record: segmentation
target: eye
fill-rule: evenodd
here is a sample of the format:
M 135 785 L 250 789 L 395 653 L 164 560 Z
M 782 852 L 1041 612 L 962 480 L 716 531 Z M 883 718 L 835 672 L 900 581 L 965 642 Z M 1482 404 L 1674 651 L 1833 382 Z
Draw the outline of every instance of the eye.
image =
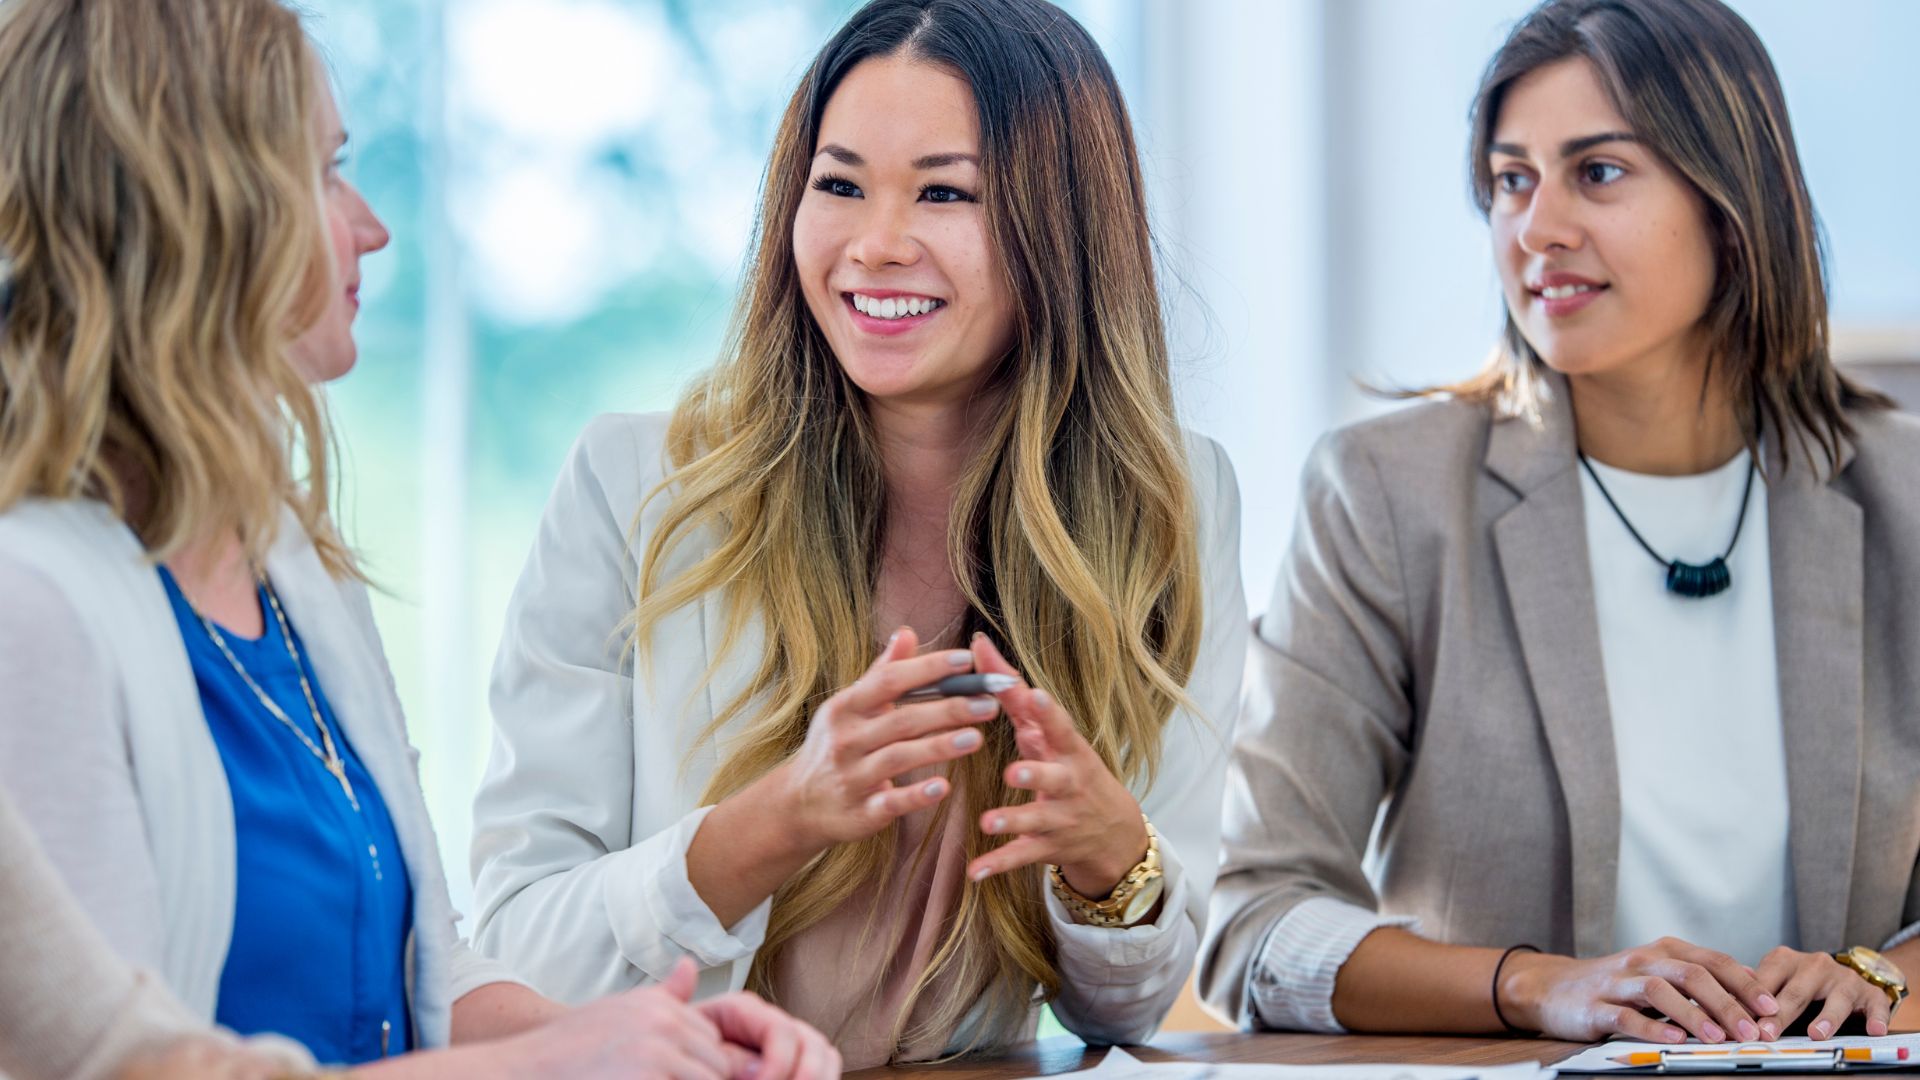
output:
M 1596 161 L 1582 164 L 1580 172 L 1583 182 L 1595 185 L 1604 185 L 1609 184 L 1623 176 L 1626 170 L 1617 164 Z
M 1533 189 L 1535 181 L 1529 174 L 1516 170 L 1503 170 L 1495 174 L 1494 185 L 1499 192 L 1505 194 L 1523 194 Z
M 838 197 L 847 198 L 862 198 L 862 193 L 859 187 L 850 181 L 838 176 L 827 174 L 816 179 L 812 185 L 813 189 Z
M 930 184 L 923 187 L 920 194 L 922 200 L 934 203 L 957 203 L 978 201 L 975 196 L 963 190 L 947 185 Z

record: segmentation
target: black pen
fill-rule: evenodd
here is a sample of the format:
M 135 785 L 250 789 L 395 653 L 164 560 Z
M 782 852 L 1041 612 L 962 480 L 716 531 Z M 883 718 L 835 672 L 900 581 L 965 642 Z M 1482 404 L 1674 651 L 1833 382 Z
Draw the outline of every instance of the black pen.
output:
M 998 674 L 961 674 L 947 677 L 936 683 L 910 691 L 896 700 L 905 703 L 935 700 L 952 697 L 990 695 L 1012 689 L 1020 685 L 1020 680 L 1013 676 Z

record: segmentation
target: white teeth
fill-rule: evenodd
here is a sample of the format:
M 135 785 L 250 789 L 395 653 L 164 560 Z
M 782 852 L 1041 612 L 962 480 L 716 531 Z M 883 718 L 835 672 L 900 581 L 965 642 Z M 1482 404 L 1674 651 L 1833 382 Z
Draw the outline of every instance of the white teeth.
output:
M 943 301 L 927 298 L 917 298 L 899 297 L 878 299 L 854 292 L 852 296 L 852 303 L 856 310 L 870 317 L 890 320 L 917 316 L 929 313 L 941 306 Z
M 1572 285 L 1546 286 L 1542 288 L 1541 294 L 1544 299 L 1551 300 L 1565 299 L 1583 293 L 1596 291 L 1596 286 L 1582 284 Z

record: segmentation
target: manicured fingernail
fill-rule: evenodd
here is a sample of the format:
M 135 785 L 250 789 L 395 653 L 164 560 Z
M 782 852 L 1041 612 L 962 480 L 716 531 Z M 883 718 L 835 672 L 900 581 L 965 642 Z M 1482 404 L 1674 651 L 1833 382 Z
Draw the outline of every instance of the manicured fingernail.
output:
M 1777 1038 L 1779 1030 L 1778 1025 L 1772 1021 L 1762 1021 L 1760 1025 L 1762 1035 L 1765 1040 L 1771 1041 Z
M 1036 689 L 1031 693 L 1031 700 L 1034 706 L 1038 708 L 1050 708 L 1053 703 L 1053 699 L 1044 690 Z
M 979 882 L 990 876 L 991 872 L 989 868 L 983 867 L 972 872 L 970 876 L 971 880 L 975 882 Z
M 968 700 L 967 711 L 972 715 L 982 717 L 990 716 L 997 711 L 997 702 L 991 698 L 974 698 Z
M 981 741 L 981 736 L 976 730 L 968 729 L 960 732 L 954 736 L 952 741 L 955 748 L 963 750 L 971 749 L 979 745 Z
M 1832 1026 L 1830 1022 L 1822 1020 L 1814 1023 L 1809 1029 L 1809 1035 L 1816 1040 L 1826 1039 L 1832 1032 Z
M 1709 1042 L 1718 1042 L 1725 1040 L 1725 1032 L 1715 1024 L 1709 1021 L 1703 1025 L 1702 1033 L 1705 1040 Z
M 941 781 L 935 780 L 929 782 L 923 786 L 922 790 L 924 795 L 928 797 L 938 797 L 942 792 L 943 789 Z
M 1740 1040 L 1750 1042 L 1757 1040 L 1759 1031 L 1751 1021 L 1742 1020 L 1737 1023 L 1737 1030 Z
M 986 634 L 982 631 L 975 631 L 970 639 L 976 642 L 986 638 Z
M 1023 767 L 1015 771 L 1015 782 L 1019 784 L 1029 784 L 1032 780 L 1032 773 L 1030 768 Z
M 890 649 L 898 640 L 900 636 L 900 630 L 896 629 L 890 636 L 887 642 L 887 647 Z
M 1777 1000 L 1770 995 L 1764 993 L 1758 996 L 1757 1003 L 1758 1007 L 1763 1010 L 1777 1013 L 1778 1009 Z
M 1679 1029 L 1671 1027 L 1666 1027 L 1662 1029 L 1661 1036 L 1664 1041 L 1672 1043 L 1676 1043 L 1684 1041 L 1685 1037 L 1685 1033 Z
M 964 649 L 947 652 L 947 659 L 950 665 L 957 668 L 969 666 L 972 661 L 972 654 Z
M 885 799 L 883 794 L 876 794 L 867 799 L 867 806 L 870 811 L 879 812 L 885 809 Z
M 990 819 L 987 823 L 986 831 L 991 834 L 997 834 L 1003 831 L 1005 827 L 1004 817 L 997 816 Z

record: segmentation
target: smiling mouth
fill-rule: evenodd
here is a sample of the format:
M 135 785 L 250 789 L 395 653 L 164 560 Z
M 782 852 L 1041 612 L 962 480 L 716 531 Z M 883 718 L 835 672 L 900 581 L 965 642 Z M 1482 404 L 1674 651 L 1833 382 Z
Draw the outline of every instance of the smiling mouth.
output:
M 899 321 L 923 317 L 931 314 L 946 306 L 946 301 L 922 296 L 893 296 L 881 298 L 854 292 L 843 294 L 850 306 L 857 312 L 870 318 L 886 321 Z

